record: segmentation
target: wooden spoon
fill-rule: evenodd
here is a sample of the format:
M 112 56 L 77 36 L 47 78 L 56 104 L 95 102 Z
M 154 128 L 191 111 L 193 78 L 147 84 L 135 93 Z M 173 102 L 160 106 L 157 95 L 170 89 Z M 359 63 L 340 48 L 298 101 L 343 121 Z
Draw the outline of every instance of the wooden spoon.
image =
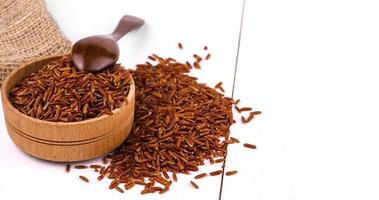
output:
M 72 57 L 75 67 L 81 71 L 95 72 L 100 71 L 110 66 L 115 64 L 119 57 L 119 48 L 117 44 L 117 41 L 129 32 L 134 29 L 138 28 L 144 24 L 144 20 L 133 16 L 128 15 L 124 15 L 120 21 L 118 25 L 111 35 L 99 35 L 87 37 L 80 40 L 76 42 L 73 46 L 72 53 Z

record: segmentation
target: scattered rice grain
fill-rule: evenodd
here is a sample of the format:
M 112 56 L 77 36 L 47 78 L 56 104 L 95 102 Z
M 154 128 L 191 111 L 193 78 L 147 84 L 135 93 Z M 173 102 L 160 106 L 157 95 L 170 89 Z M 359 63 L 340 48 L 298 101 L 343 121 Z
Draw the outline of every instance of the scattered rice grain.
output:
M 234 171 L 229 171 L 224 174 L 227 176 L 229 176 L 237 174 L 239 172 L 236 170 L 232 170 Z
M 199 179 L 204 177 L 207 176 L 207 173 L 203 173 L 199 174 L 194 177 L 195 179 Z
M 68 174 L 70 172 L 71 166 L 68 162 L 66 165 L 66 168 L 65 170 Z
M 256 149 L 256 146 L 252 144 L 246 143 L 244 143 L 243 146 L 247 148 L 254 149 Z
M 196 189 L 199 189 L 199 187 L 195 182 L 191 181 L 190 180 L 191 185 Z
M 207 60 L 209 60 L 211 56 L 211 54 L 209 52 L 205 58 Z
M 221 170 L 216 170 L 218 171 L 214 171 L 209 173 L 211 177 L 212 176 L 216 176 L 221 174 L 224 172 Z
M 85 165 L 77 165 L 73 167 L 76 169 L 86 169 L 89 167 Z
M 88 183 L 89 182 L 88 178 L 87 178 L 84 176 L 80 175 L 79 178 L 83 181 Z

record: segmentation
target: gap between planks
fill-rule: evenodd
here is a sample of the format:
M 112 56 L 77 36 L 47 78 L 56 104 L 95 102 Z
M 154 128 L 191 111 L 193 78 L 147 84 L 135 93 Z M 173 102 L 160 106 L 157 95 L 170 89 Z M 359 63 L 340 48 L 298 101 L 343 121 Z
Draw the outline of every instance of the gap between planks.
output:
M 237 46 L 237 50 L 235 62 L 235 67 L 233 81 L 232 93 L 231 97 L 234 98 L 234 94 L 236 78 L 238 66 L 239 55 L 241 39 L 243 25 L 243 21 L 245 8 L 245 0 L 243 0 L 242 6 L 241 10 L 242 10 L 241 14 L 238 40 Z M 226 163 L 227 159 L 227 155 L 226 154 L 222 167 L 223 172 L 221 177 L 221 181 L 219 195 L 219 200 L 221 200 L 222 196 L 223 185 L 225 168 Z

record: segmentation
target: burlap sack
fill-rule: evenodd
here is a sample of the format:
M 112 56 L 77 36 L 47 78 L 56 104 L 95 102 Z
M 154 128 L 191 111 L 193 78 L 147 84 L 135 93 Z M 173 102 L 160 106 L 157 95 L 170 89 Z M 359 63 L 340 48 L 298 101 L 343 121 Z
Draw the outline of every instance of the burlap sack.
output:
M 0 0 L 0 85 L 5 77 L 15 68 L 26 62 L 30 61 L 38 57 L 59 54 L 68 53 L 70 49 L 71 43 L 61 33 L 58 26 L 53 20 L 46 8 L 43 0 Z

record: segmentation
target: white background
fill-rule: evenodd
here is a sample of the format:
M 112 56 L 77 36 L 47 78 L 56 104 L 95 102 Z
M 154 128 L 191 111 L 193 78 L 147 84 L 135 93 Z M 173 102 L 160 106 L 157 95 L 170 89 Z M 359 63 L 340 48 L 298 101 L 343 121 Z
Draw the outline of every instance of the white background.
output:
M 7 135 L 2 114 L 0 125 L 0 200 L 25 199 L 67 199 L 71 198 L 92 199 L 221 199 L 229 200 L 250 199 L 270 200 L 285 199 L 295 200 L 346 199 L 379 199 L 379 136 L 379 89 L 379 6 L 377 1 L 361 0 L 352 1 L 324 0 L 313 1 L 295 0 L 246 0 L 244 6 L 241 0 L 146 1 L 113 0 L 101 1 L 47 0 L 48 8 L 68 38 L 74 41 L 89 35 L 110 33 L 123 14 L 133 14 L 146 19 L 146 25 L 141 29 L 128 35 L 119 42 L 122 54 L 120 61 L 128 68 L 145 61 L 147 55 L 153 53 L 179 58 L 183 60 L 190 59 L 193 53 L 203 53 L 202 46 L 208 45 L 212 56 L 211 60 L 203 65 L 203 69 L 194 73 L 202 81 L 212 86 L 222 79 L 227 95 L 241 99 L 241 104 L 262 110 L 263 114 L 248 125 L 237 124 L 232 127 L 232 135 L 244 142 L 256 144 L 259 148 L 254 151 L 245 149 L 238 145 L 230 145 L 225 170 L 239 170 L 239 175 L 224 178 L 220 197 L 221 177 L 214 177 L 198 181 L 200 189 L 195 191 L 188 183 L 192 176 L 179 176 L 179 183 L 173 185 L 167 194 L 141 196 L 137 189 L 121 194 L 107 189 L 108 184 L 95 181 L 95 173 L 75 170 L 72 174 L 64 174 L 64 165 L 34 159 L 18 150 Z M 78 174 L 84 174 L 91 179 L 91 184 L 84 184 L 77 179 Z M 208 165 L 200 169 L 206 173 L 220 167 Z M 184 45 L 184 50 L 180 51 L 175 46 L 180 40 Z M 242 13 L 243 19 L 241 35 L 240 28 Z

